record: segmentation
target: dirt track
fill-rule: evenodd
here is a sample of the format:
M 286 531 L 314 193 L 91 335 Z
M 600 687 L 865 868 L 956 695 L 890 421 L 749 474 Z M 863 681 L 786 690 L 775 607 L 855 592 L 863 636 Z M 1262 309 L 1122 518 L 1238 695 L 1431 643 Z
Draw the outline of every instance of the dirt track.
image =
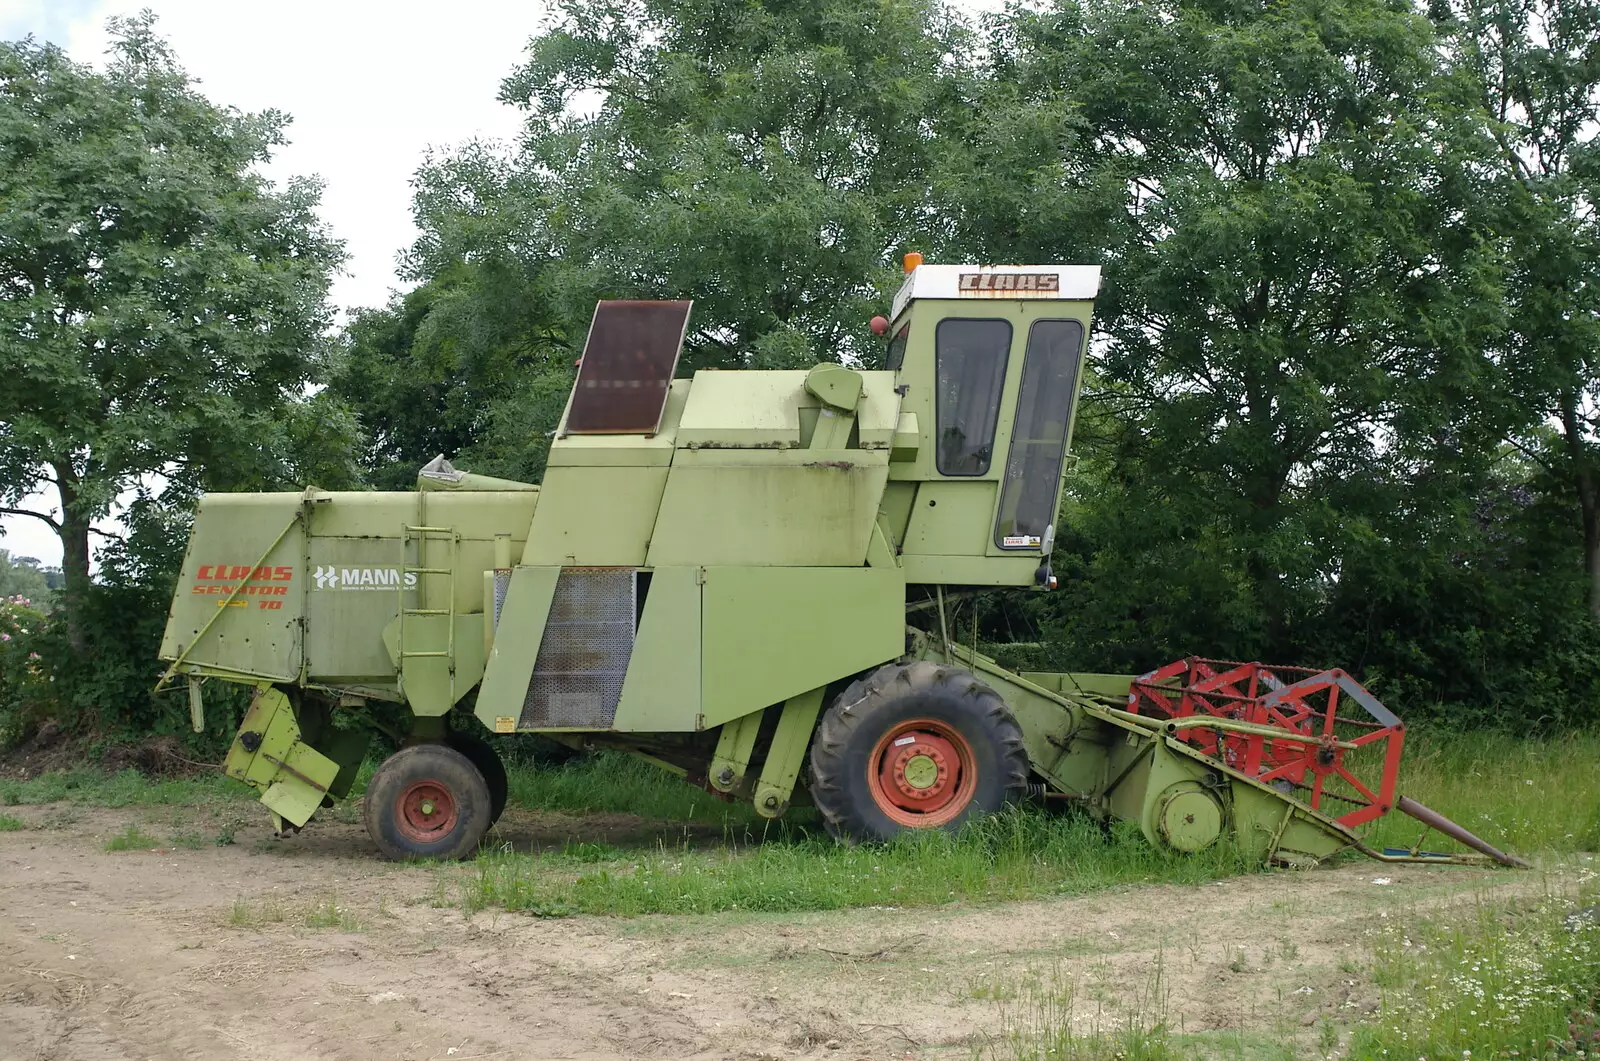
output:
M 1158 960 L 1164 1011 L 1174 1031 L 1241 1029 L 1247 1034 L 1311 1036 L 1321 1015 L 1347 1023 L 1374 1007 L 1364 934 L 1389 917 L 1489 893 L 1540 890 L 1540 874 L 1349 864 L 1329 870 L 1236 879 L 1202 887 L 1149 886 L 1074 898 L 977 908 L 873 909 L 818 914 L 544 920 L 487 912 L 468 919 L 443 901 L 441 870 L 380 863 L 354 826 L 331 824 L 278 844 L 252 817 L 233 845 L 112 853 L 104 842 L 134 821 L 164 838 L 184 813 L 173 809 L 113 811 L 28 807 L 6 810 L 39 827 L 0 835 L 0 1059 L 247 1059 L 704 1058 L 711 1059 L 968 1057 L 976 1044 L 1030 1017 L 1030 984 L 1072 984 L 1074 1015 L 1107 1028 L 1133 997 L 1148 995 Z M 597 823 L 521 815 L 512 828 L 592 834 Z

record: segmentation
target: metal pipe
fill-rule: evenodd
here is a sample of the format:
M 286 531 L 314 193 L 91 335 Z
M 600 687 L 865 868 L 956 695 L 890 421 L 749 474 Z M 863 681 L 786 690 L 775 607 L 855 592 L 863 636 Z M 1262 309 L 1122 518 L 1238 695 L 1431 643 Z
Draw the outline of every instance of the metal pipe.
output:
M 1530 864 L 1521 859 L 1502 852 L 1454 822 L 1412 799 L 1403 796 L 1397 801 L 1396 809 L 1442 833 L 1504 865 L 1519 868 L 1531 868 Z
M 1206 728 L 1249 735 L 1255 735 L 1274 740 L 1284 740 L 1305 744 L 1323 744 L 1323 738 L 1314 734 L 1306 734 L 1287 729 L 1207 716 L 1189 716 L 1181 719 L 1167 720 L 1164 728 L 1169 732 L 1198 728 Z M 1327 743 L 1344 750 L 1359 748 L 1354 743 L 1334 740 Z

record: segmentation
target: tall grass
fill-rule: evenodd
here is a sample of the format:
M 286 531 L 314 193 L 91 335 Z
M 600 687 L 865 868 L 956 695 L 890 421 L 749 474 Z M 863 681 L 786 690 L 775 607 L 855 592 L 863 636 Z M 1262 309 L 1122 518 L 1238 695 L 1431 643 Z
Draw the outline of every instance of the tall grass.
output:
M 583 757 L 557 767 L 526 767 L 514 765 L 508 769 L 509 805 L 526 809 L 578 813 L 619 813 L 657 820 L 710 822 L 731 824 L 763 822 L 747 802 L 730 802 L 687 783 L 656 766 L 621 752 L 604 752 L 593 756 Z
M 707 913 L 727 910 L 802 911 L 864 906 L 900 906 L 1021 899 L 1082 892 L 1138 881 L 1198 882 L 1249 871 L 1254 867 L 1230 848 L 1220 845 L 1197 856 L 1181 856 L 1150 847 L 1131 823 L 1117 823 L 1109 831 L 1081 817 L 1057 817 L 1021 808 L 973 823 L 956 835 L 920 831 L 886 845 L 847 847 L 810 830 L 774 824 L 756 843 L 743 843 L 731 832 L 722 845 L 709 849 L 684 844 L 629 851 L 590 843 L 542 854 L 484 853 L 460 882 L 460 902 L 468 912 L 490 906 L 549 915 L 569 914 Z
M 1398 791 L 1440 812 L 1500 848 L 1522 855 L 1600 850 L 1600 733 L 1578 733 L 1548 738 L 1522 738 L 1500 733 L 1455 733 L 1424 732 L 1408 734 Z M 1367 841 L 1375 846 L 1411 847 L 1422 831 L 1421 825 L 1403 814 L 1391 813 L 1377 823 Z M 1434 834 L 1423 846 L 1432 850 L 1451 850 L 1453 845 Z

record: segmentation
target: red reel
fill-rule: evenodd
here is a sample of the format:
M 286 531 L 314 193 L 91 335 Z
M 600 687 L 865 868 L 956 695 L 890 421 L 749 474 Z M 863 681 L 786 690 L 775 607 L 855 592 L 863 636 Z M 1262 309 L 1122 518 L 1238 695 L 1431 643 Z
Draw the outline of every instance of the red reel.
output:
M 1173 735 L 1204 754 L 1260 782 L 1284 790 L 1348 828 L 1379 818 L 1393 807 L 1404 734 L 1404 724 L 1356 680 L 1343 671 L 1228 662 L 1189 657 L 1138 677 L 1130 688 L 1128 711 L 1181 723 Z M 1206 718 L 1218 720 L 1216 725 L 1203 724 Z

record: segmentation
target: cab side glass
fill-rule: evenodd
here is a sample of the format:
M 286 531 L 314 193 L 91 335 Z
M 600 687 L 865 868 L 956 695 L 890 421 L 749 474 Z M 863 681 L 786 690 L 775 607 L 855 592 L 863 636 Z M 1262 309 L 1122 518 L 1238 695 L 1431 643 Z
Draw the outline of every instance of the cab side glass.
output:
M 1030 330 L 996 526 L 996 544 L 1002 548 L 1019 549 L 1039 548 L 1048 525 L 1054 521 L 1063 458 L 1077 385 L 1084 338 L 1083 324 L 1072 320 L 1043 320 L 1035 322 Z
M 908 343 L 910 325 L 906 324 L 897 331 L 888 345 L 885 357 L 885 369 L 892 371 L 898 371 L 903 363 Z
M 1011 340 L 1012 328 L 1008 321 L 988 319 L 947 319 L 940 322 L 935 335 L 936 383 L 937 472 L 947 476 L 979 476 L 989 471 Z

